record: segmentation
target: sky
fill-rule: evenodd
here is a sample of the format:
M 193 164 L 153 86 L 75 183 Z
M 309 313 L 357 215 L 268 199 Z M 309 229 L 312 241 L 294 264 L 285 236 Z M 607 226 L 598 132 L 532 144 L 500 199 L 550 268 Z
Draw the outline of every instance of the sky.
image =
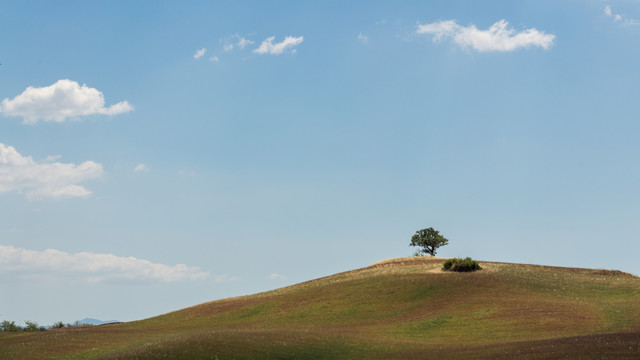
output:
M 42 325 L 92 318 L 126 321 L 146 318 L 212 300 L 260 292 L 369 265 L 380 260 L 411 255 L 410 238 L 419 229 L 434 227 L 450 241 L 436 255 L 494 261 L 619 270 L 640 275 L 638 234 L 640 229 L 640 122 L 640 1 L 448 1 L 223 1 L 155 2 L 105 1 L 3 1 L 0 16 L 0 246 L 0 320 L 35 321 Z

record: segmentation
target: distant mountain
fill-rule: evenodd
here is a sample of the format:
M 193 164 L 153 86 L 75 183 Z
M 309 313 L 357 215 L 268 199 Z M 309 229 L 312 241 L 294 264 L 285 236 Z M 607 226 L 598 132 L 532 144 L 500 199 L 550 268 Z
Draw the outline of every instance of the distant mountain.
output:
M 78 321 L 79 324 L 92 325 L 101 325 L 113 323 L 118 323 L 121 321 L 115 320 L 110 320 L 104 321 L 92 318 L 85 318 L 83 319 Z

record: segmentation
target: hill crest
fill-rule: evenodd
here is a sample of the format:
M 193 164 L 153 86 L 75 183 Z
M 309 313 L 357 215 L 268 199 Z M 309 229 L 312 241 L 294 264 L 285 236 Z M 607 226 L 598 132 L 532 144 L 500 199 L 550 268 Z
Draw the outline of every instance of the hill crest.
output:
M 40 334 L 0 335 L 0 356 L 37 359 L 66 357 L 120 359 L 184 358 L 255 359 L 348 359 L 381 358 L 390 359 L 455 358 L 466 357 L 496 359 L 555 357 L 574 358 L 615 354 L 616 358 L 636 359 L 640 351 L 640 278 L 614 270 L 600 270 L 480 261 L 483 270 L 470 273 L 441 272 L 444 259 L 425 257 L 409 257 L 384 260 L 365 267 L 258 294 L 209 302 L 141 321 L 97 327 L 52 330 Z

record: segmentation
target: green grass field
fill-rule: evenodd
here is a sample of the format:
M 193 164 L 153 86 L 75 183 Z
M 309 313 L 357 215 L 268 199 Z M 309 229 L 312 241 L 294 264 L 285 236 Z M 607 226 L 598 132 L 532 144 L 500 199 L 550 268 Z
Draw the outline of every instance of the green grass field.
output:
M 59 329 L 33 333 L 0 333 L 0 358 L 33 359 L 384 359 L 514 359 L 640 359 L 640 278 L 622 272 L 485 262 L 480 263 L 483 270 L 471 273 L 444 272 L 440 270 L 443 260 L 424 257 L 387 260 L 365 268 L 339 274 L 260 294 L 211 302 L 141 321 L 110 325 Z

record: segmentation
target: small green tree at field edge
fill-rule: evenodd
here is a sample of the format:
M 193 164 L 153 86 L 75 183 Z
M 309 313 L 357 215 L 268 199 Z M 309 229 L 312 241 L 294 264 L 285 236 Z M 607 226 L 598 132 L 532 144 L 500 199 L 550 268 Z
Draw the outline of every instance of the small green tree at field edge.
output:
M 440 232 L 430 227 L 425 229 L 419 230 L 412 236 L 410 246 L 416 246 L 423 247 L 418 251 L 435 256 L 437 248 L 448 244 L 448 240 L 438 233 Z

